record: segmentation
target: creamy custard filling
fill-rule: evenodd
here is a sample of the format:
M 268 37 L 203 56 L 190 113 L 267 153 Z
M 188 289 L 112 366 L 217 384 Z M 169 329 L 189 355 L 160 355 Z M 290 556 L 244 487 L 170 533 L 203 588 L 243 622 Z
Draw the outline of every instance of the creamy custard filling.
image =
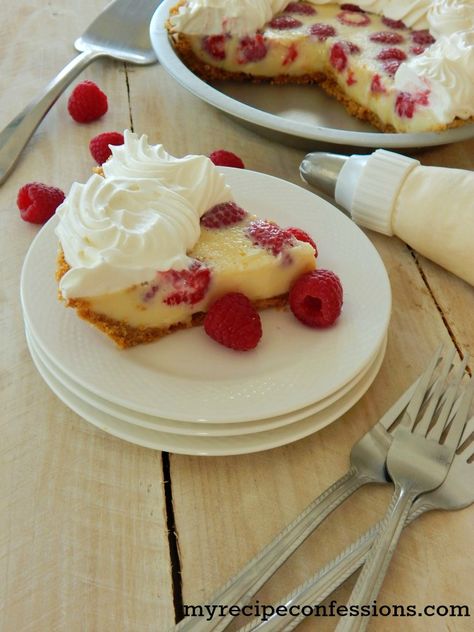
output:
M 217 298 L 229 292 L 242 292 L 253 302 L 286 294 L 293 282 L 302 274 L 315 268 L 314 251 L 309 244 L 295 240 L 293 244 L 276 256 L 262 247 L 252 245 L 244 229 L 257 217 L 249 215 L 243 223 L 223 229 L 210 229 L 202 228 L 200 240 L 189 253 L 190 258 L 202 264 L 202 269 L 208 271 L 208 277 L 203 276 L 204 297 L 196 302 L 185 300 L 175 303 L 177 288 L 174 277 L 167 272 L 157 274 L 152 281 L 131 287 L 125 290 L 81 299 L 95 313 L 120 321 L 124 321 L 133 327 L 169 327 L 177 323 L 190 322 L 193 314 L 206 311 Z

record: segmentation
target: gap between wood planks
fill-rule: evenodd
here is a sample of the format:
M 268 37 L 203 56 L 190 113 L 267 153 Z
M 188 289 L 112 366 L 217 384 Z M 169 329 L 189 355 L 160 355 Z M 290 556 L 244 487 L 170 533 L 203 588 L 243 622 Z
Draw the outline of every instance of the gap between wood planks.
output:
M 440 315 L 444 325 L 456 349 L 461 360 L 464 359 L 464 353 L 460 344 L 457 340 L 455 335 L 432 289 L 420 262 L 417 253 L 411 247 L 407 246 L 408 249 L 416 265 L 423 282 L 434 303 L 436 308 Z M 466 368 L 467 373 L 472 377 L 473 372 L 469 364 Z

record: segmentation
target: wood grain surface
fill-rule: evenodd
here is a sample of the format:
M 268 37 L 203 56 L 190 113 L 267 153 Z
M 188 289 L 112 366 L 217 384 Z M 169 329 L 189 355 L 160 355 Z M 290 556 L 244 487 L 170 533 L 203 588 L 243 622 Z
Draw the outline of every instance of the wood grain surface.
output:
M 272 142 L 244 128 L 185 91 L 159 65 L 136 67 L 108 60 L 95 62 L 81 77 L 95 80 L 109 96 L 110 108 L 105 118 L 88 125 L 76 125 L 65 110 L 68 93 L 60 98 L 38 130 L 9 180 L 0 189 L 0 631 L 7 632 L 91 631 L 162 632 L 182 617 L 182 604 L 201 604 L 311 501 L 346 470 L 351 445 L 367 430 L 415 378 L 439 342 L 457 346 L 458 353 L 474 352 L 474 289 L 412 251 L 399 240 L 368 232 L 388 270 L 393 292 L 393 309 L 386 357 L 374 384 L 356 406 L 327 428 L 305 439 L 283 447 L 251 455 L 211 458 L 170 455 L 132 445 L 110 436 L 83 421 L 52 394 L 35 369 L 26 347 L 19 295 L 19 277 L 25 253 L 39 228 L 20 221 L 15 198 L 21 184 L 36 180 L 68 189 L 74 180 L 85 181 L 92 167 L 87 143 L 96 133 L 130 127 L 176 154 L 207 153 L 222 146 L 240 155 L 248 168 L 301 184 L 297 169 L 305 152 Z M 379 604 L 467 604 L 472 618 L 372 619 L 370 631 L 471 631 L 474 606 L 472 587 L 473 508 L 454 513 L 431 512 L 405 531 L 378 600 Z M 105 4 L 105 0 L 19 0 L 13 3 L 2 0 L 0 51 L 1 128 L 32 99 L 74 54 L 72 43 Z M 261 603 L 275 603 L 337 553 L 383 514 L 391 490 L 373 486 L 359 491 L 321 526 L 257 596 Z M 474 140 L 450 146 L 429 149 L 418 156 L 423 164 L 473 169 Z M 334 630 L 336 619 L 307 620 L 299 630 Z M 349 595 L 350 581 L 334 597 L 342 604 Z

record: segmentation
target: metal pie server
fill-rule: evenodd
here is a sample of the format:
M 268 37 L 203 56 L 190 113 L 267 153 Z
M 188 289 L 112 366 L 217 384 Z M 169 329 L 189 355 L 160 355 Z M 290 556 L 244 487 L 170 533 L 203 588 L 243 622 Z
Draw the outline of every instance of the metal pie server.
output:
M 151 46 L 149 31 L 150 20 L 161 0 L 115 0 L 106 7 L 79 38 L 75 42 L 75 48 L 80 52 L 46 87 L 44 91 L 6 126 L 0 134 L 0 185 L 5 181 L 34 132 L 52 106 L 75 77 L 97 58 L 107 56 L 119 60 L 136 64 L 150 64 L 158 61 Z

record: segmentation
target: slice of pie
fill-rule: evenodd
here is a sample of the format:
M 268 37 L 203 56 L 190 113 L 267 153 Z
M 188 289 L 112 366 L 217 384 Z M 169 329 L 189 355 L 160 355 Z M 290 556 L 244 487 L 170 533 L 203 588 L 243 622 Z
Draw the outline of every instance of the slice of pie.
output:
M 300 275 L 315 268 L 315 251 L 311 245 L 296 238 L 292 232 L 247 212 L 235 202 L 223 176 L 205 156 L 192 156 L 177 160 L 165 152 L 161 146 L 148 146 L 145 136 L 139 139 L 133 134 L 125 132 L 125 145 L 113 148 L 114 155 L 104 167 L 104 177 L 95 173 L 86 184 L 75 183 L 58 212 L 60 221 L 56 230 L 60 243 L 57 271 L 60 298 L 80 316 L 104 332 L 123 348 L 155 340 L 176 330 L 200 324 L 208 307 L 219 297 L 229 292 L 240 292 L 246 295 L 258 309 L 285 305 L 290 286 Z
M 324 0 L 297 2 L 258 0 L 254 3 L 236 0 L 228 3 L 218 0 L 211 4 L 198 0 L 181 0 L 171 11 L 168 27 L 174 47 L 186 65 L 206 81 L 231 80 L 298 84 L 317 83 L 328 93 L 342 102 L 351 115 L 370 122 L 380 130 L 390 132 L 437 131 L 464 123 L 474 116 L 474 5 L 454 0 L 445 8 L 446 16 L 435 13 L 438 2 L 404 3 L 398 9 L 395 2 L 360 2 L 364 7 L 385 8 L 398 15 L 406 13 L 415 26 L 411 29 L 401 20 L 370 12 L 355 4 L 328 2 Z M 438 40 L 426 26 L 428 11 L 439 17 L 439 30 L 449 32 Z M 260 24 L 263 15 L 268 19 Z

